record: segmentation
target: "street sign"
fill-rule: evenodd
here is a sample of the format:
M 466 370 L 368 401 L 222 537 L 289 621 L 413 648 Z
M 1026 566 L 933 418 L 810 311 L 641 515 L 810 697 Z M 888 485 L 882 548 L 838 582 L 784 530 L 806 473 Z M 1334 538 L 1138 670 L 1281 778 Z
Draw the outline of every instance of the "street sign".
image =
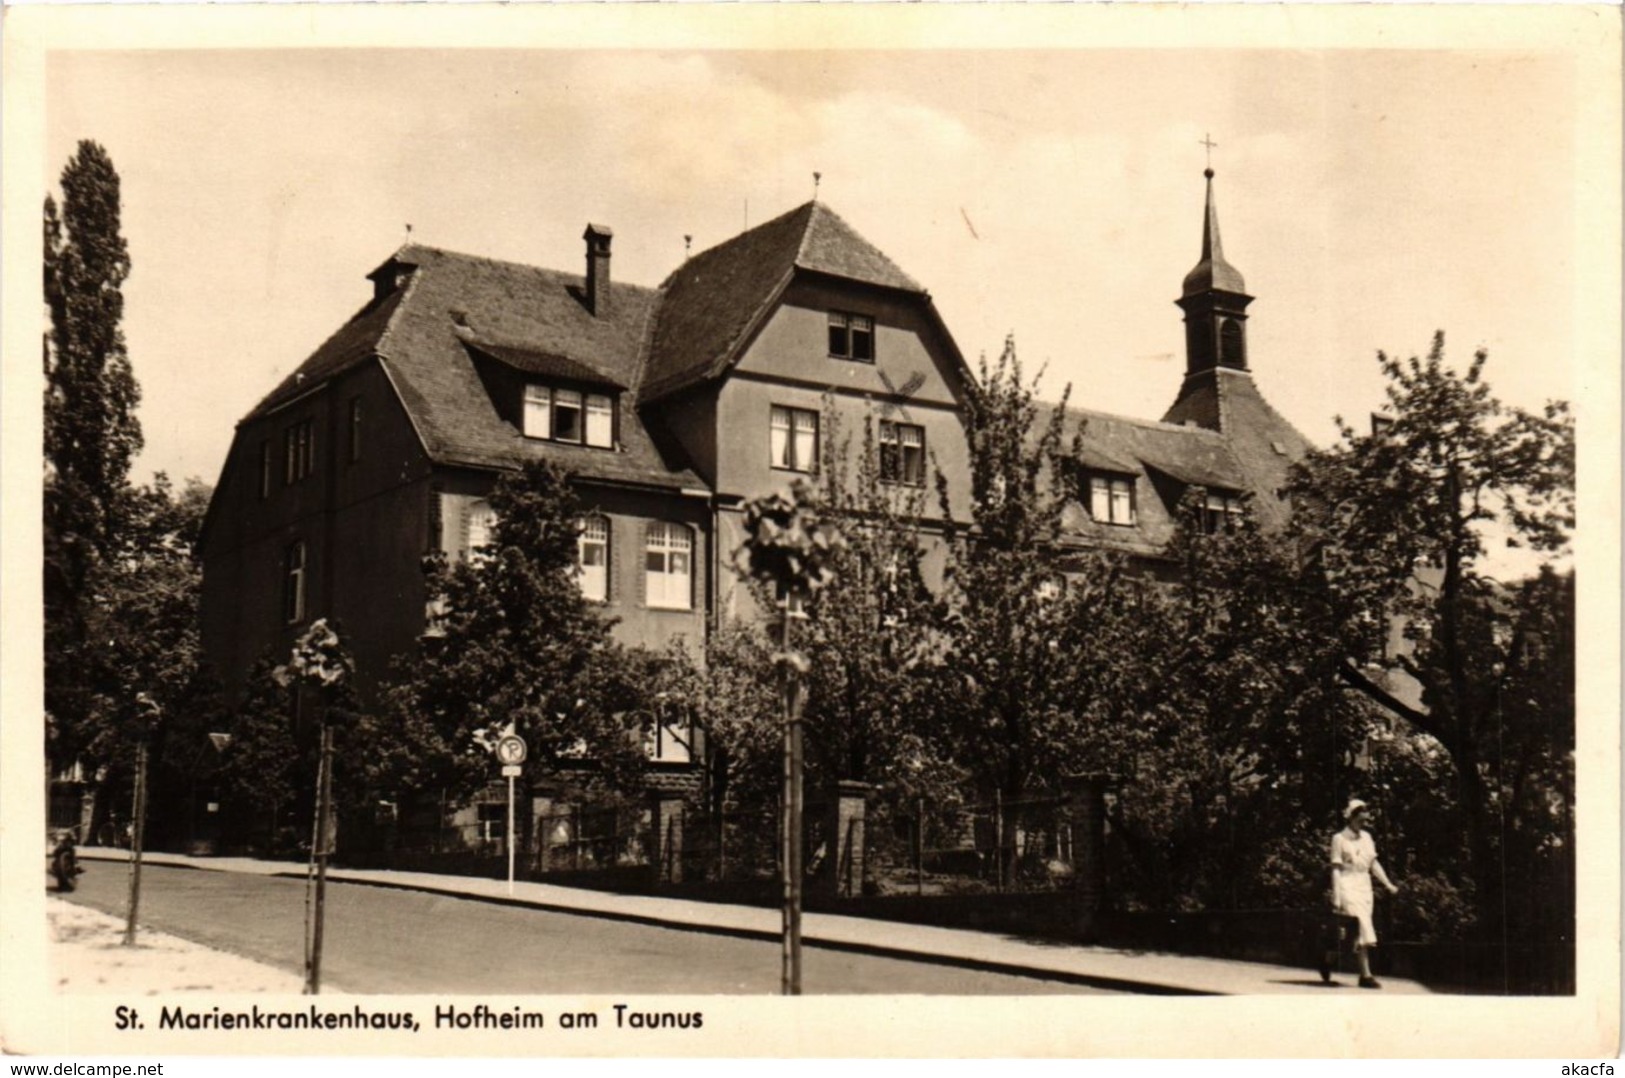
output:
M 495 754 L 500 763 L 507 765 L 518 765 L 523 763 L 527 756 L 527 746 L 525 741 L 517 735 L 506 735 L 499 740 L 495 749 Z
M 522 770 L 519 764 L 505 764 L 502 768 L 501 773 L 503 777 L 518 777 Z

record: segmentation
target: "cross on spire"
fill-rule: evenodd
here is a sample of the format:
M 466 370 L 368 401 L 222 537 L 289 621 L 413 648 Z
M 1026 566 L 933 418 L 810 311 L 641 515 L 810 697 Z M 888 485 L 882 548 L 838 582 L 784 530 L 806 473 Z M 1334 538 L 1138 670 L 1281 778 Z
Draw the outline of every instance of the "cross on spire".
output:
M 1206 148 L 1206 167 L 1211 171 L 1211 152 L 1218 144 L 1211 140 L 1210 134 L 1204 132 L 1204 139 L 1198 141 Z

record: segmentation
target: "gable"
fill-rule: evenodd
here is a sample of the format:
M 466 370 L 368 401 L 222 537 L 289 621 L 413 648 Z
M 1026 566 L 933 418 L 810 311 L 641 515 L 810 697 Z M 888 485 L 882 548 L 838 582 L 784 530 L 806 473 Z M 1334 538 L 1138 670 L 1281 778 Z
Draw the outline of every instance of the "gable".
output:
M 741 350 L 762 326 L 798 274 L 815 274 L 923 296 L 919 285 L 825 205 L 813 201 L 688 259 L 661 285 L 662 298 L 651 337 L 643 387 L 645 400 L 653 402 L 720 375 L 738 359 Z
M 836 391 L 900 404 L 915 403 L 957 409 L 964 395 L 964 372 L 957 349 L 941 334 L 922 297 L 866 287 L 839 280 L 801 275 L 787 288 L 749 341 L 743 345 L 732 373 L 828 387 Z M 866 360 L 838 354 L 831 347 L 830 321 L 852 318 L 869 319 L 873 357 Z

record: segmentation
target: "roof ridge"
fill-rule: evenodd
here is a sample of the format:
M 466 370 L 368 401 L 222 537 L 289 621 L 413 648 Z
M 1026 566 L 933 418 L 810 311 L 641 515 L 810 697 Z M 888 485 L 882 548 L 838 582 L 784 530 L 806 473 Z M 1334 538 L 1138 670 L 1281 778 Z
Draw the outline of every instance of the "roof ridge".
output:
M 794 266 L 800 267 L 807 250 L 807 244 L 813 228 L 815 218 L 821 210 L 829 214 L 842 224 L 846 223 L 833 211 L 829 210 L 815 198 L 796 207 L 791 213 L 798 211 L 804 207 L 808 209 L 807 219 L 801 231 L 793 261 Z
M 412 296 L 420 281 L 419 275 L 414 272 L 408 276 L 399 298 L 394 307 L 389 313 L 374 345 L 372 351 L 383 360 L 388 356 L 386 349 L 396 325 L 396 321 Z
M 411 243 L 397 250 L 395 257 L 410 249 L 416 249 L 447 257 L 494 267 L 518 269 L 569 278 L 575 281 L 585 282 L 585 274 L 531 263 L 499 258 L 420 243 Z M 612 288 L 624 288 L 653 293 L 660 291 L 660 286 L 652 286 L 611 278 Z
M 1109 412 L 1098 409 L 1076 408 L 1068 404 L 1067 410 L 1081 416 L 1086 415 L 1123 422 L 1142 427 L 1172 431 L 1199 432 L 1221 438 L 1225 437 L 1222 432 L 1192 423 L 1171 423 L 1166 421 Z M 1052 409 L 1059 406 L 1049 402 L 1038 402 L 1044 406 Z

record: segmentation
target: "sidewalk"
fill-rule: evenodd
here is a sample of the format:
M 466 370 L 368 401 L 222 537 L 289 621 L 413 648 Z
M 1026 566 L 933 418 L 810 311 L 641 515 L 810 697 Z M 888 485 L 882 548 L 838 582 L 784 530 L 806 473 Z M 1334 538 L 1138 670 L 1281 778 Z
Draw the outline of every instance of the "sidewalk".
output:
M 1354 978 L 1344 973 L 1326 987 L 1312 969 L 1034 940 L 988 932 L 917 925 L 823 913 L 804 913 L 801 938 L 808 945 L 1020 974 L 1143 993 L 1221 995 L 1281 994 L 1362 995 L 1353 985 Z M 516 882 L 510 896 L 507 881 L 426 873 L 329 868 L 328 880 L 409 890 L 689 930 L 773 940 L 780 938 L 780 914 L 777 910 L 655 896 L 625 895 L 533 882 Z M 193 857 L 164 853 L 146 853 L 144 863 L 213 871 L 304 877 L 304 866 L 238 857 Z M 1428 994 L 1428 988 L 1413 981 L 1385 978 L 1382 994 Z M 83 859 L 125 861 L 130 856 L 126 850 L 84 847 L 78 852 Z
M 46 909 L 50 932 L 50 974 L 52 986 L 59 992 L 108 994 L 127 997 L 185 992 L 298 994 L 303 988 L 302 976 L 143 927 L 139 930 L 137 947 L 124 947 L 124 920 L 65 900 L 54 894 L 47 896 Z M 329 986 L 329 991 L 344 992 L 341 986 Z

